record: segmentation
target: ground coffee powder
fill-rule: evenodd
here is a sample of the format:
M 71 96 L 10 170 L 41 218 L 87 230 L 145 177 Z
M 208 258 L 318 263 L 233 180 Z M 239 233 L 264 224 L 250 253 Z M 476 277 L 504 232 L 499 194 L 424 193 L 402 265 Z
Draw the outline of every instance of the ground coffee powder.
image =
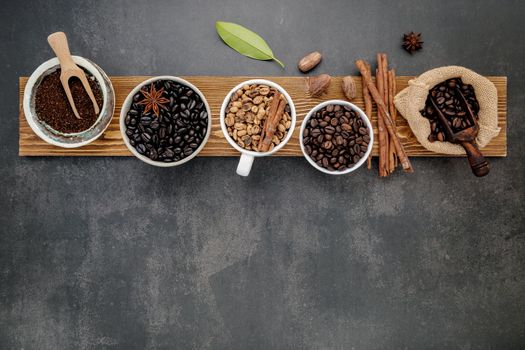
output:
M 70 105 L 60 80 L 60 76 L 61 70 L 59 69 L 44 77 L 42 81 L 36 90 L 35 97 L 35 109 L 38 119 L 57 131 L 64 133 L 77 133 L 89 129 L 96 121 L 98 117 L 94 110 L 92 102 L 79 79 L 75 78 L 70 79 L 69 84 L 76 107 L 81 119 L 76 118 Z M 88 80 L 96 100 L 100 109 L 103 105 L 103 96 L 100 88 L 95 78 L 87 73 Z

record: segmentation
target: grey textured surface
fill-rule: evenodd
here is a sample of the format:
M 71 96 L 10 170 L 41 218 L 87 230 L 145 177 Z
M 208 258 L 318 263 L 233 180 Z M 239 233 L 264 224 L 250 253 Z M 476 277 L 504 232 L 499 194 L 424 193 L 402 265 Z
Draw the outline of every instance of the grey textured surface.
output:
M 525 349 L 525 287 L 524 180 L 525 48 L 523 42 L 525 3 L 518 1 L 373 1 L 142 1 L 62 1 L 4 1 L 0 15 L 1 106 L 0 155 L 0 349 Z M 235 175 L 236 158 L 199 158 L 177 169 L 156 169 L 131 158 L 18 158 L 18 76 L 27 75 L 52 54 L 45 37 L 55 30 L 67 31 L 73 52 L 94 60 L 110 75 L 298 75 L 294 63 L 311 50 L 321 50 L 326 56 L 318 71 L 335 75 L 356 74 L 352 61 L 359 57 L 372 59 L 377 51 L 386 50 L 401 75 L 417 74 L 434 67 L 451 64 L 465 65 L 483 74 L 509 76 L 509 157 L 491 160 L 493 170 L 487 178 L 475 179 L 462 159 L 414 159 L 415 175 L 396 174 L 383 180 L 364 169 L 350 176 L 328 177 L 316 171 L 302 158 L 259 159 L 247 180 Z M 237 21 L 262 34 L 287 67 L 283 72 L 277 64 L 246 59 L 223 45 L 214 32 L 215 20 Z M 423 31 L 425 50 L 411 57 L 400 49 L 400 34 L 410 30 Z

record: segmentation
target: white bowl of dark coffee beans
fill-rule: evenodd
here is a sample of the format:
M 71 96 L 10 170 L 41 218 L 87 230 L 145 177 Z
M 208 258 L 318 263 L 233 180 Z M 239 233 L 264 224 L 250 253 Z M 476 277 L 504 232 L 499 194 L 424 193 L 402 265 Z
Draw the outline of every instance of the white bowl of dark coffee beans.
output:
M 211 128 L 211 114 L 209 106 L 204 96 L 197 87 L 185 80 L 174 76 L 159 76 L 145 81 L 136 86 L 128 95 L 122 107 L 120 115 L 120 128 L 122 136 L 127 147 L 136 157 L 149 164 L 162 167 L 169 167 L 178 165 L 188 162 L 201 151 L 208 140 Z
M 305 157 L 312 166 L 324 173 L 334 175 L 347 174 L 359 168 L 369 156 L 373 146 L 373 129 L 369 119 L 363 111 L 353 104 L 342 100 L 330 100 L 319 104 L 308 113 L 302 123 L 300 131 L 300 146 Z

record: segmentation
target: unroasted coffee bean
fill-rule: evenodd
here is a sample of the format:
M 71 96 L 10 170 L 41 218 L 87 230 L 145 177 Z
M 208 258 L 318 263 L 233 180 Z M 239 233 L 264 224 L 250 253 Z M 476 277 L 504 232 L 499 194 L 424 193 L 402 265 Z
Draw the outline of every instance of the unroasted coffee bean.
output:
M 430 134 L 428 138 L 429 142 L 442 141 L 446 140 L 445 131 L 439 120 L 437 113 L 434 109 L 434 107 L 430 98 L 431 96 L 435 99 L 437 106 L 441 111 L 454 132 L 460 131 L 471 126 L 467 118 L 467 111 L 461 101 L 461 97 L 457 91 L 457 87 L 459 87 L 474 115 L 477 120 L 479 109 L 479 104 L 477 100 L 473 86 L 462 82 L 461 78 L 452 78 L 433 87 L 429 92 L 424 109 L 419 112 L 430 121 Z
M 345 106 L 330 104 L 312 114 L 310 121 L 306 123 L 302 141 L 305 146 L 305 153 L 318 165 L 331 171 L 342 171 L 355 165 L 365 154 L 370 141 L 370 134 L 363 121 L 355 111 Z
M 204 104 L 199 96 L 188 86 L 169 80 L 162 80 L 142 87 L 140 91 L 133 96 L 133 103 L 125 118 L 126 134 L 129 138 L 130 144 L 140 153 L 155 161 L 168 162 L 174 162 L 182 160 L 195 152 L 203 141 L 207 131 L 208 115 Z M 155 101 L 147 101 L 146 94 L 152 95 L 152 92 L 159 95 Z
M 224 120 L 227 127 L 228 135 L 236 144 L 244 149 L 257 152 L 264 148 L 268 145 L 268 150 L 271 150 L 285 139 L 292 128 L 291 110 L 285 97 L 274 88 L 263 84 L 246 84 L 231 94 L 230 100 L 226 109 Z M 264 147 L 258 143 L 262 141 L 263 131 L 265 128 L 270 107 L 276 95 L 281 100 L 286 102 L 281 118 L 276 126 L 276 130 L 270 142 L 265 143 Z

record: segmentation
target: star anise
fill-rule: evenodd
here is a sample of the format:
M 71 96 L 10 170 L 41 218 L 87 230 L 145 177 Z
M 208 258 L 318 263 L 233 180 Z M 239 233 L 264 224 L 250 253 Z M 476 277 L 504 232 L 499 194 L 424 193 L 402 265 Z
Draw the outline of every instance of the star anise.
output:
M 141 90 L 141 92 L 144 96 L 144 99 L 137 103 L 140 105 L 144 105 L 145 107 L 143 114 L 147 114 L 152 109 L 156 116 L 159 116 L 160 108 L 167 110 L 167 107 L 163 104 L 170 103 L 169 99 L 162 97 L 164 91 L 164 87 L 157 91 L 153 83 L 150 86 L 150 90 L 149 92 L 145 90 Z
M 405 34 L 404 33 L 403 40 L 403 45 L 402 43 L 403 48 L 411 54 L 418 50 L 422 49 L 423 40 L 422 42 L 421 39 L 421 33 L 409 32 L 411 33 Z

